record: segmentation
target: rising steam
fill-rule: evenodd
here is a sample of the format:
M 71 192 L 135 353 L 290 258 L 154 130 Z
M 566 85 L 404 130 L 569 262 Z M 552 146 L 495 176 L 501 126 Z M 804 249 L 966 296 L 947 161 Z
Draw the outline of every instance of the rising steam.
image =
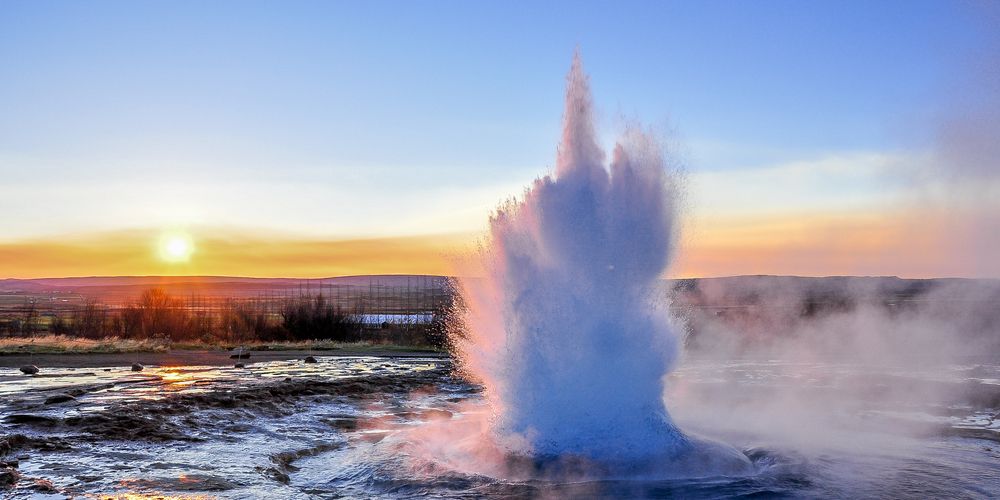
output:
M 492 413 L 489 430 L 506 452 L 536 456 L 578 456 L 607 463 L 680 456 L 694 447 L 693 439 L 681 433 L 672 422 L 663 403 L 663 380 L 677 358 L 678 343 L 665 309 L 655 298 L 658 280 L 669 262 L 675 221 L 673 189 L 659 145 L 649 134 L 629 129 L 616 146 L 609 167 L 595 136 L 589 81 L 577 56 L 569 72 L 563 133 L 554 176 L 538 178 L 520 199 L 502 204 L 490 221 L 489 238 L 479 255 L 486 276 L 461 282 L 466 303 L 465 336 L 457 341 L 461 361 L 467 374 L 484 385 L 486 398 Z

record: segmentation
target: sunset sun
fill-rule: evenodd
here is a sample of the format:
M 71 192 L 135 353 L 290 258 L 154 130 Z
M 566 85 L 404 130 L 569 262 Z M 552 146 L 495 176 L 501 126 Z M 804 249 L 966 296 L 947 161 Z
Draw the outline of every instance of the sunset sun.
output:
M 167 262 L 188 262 L 194 250 L 194 246 L 192 240 L 188 235 L 180 234 L 170 234 L 162 237 L 159 246 L 159 252 L 161 259 Z

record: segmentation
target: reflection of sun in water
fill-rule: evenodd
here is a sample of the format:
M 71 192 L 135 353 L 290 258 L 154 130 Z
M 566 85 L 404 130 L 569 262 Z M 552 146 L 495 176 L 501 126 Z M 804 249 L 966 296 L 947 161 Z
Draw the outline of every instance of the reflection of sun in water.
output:
M 185 234 L 169 234 L 161 237 L 159 251 L 161 259 L 168 262 L 187 262 L 194 251 L 194 246 L 190 237 Z

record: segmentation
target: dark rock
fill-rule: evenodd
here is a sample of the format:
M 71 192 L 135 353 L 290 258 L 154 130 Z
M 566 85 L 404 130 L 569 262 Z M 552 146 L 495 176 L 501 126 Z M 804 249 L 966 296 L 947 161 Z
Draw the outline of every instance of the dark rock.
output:
M 25 374 L 29 375 L 33 375 L 38 373 L 39 372 L 39 368 L 37 366 L 33 365 L 25 365 L 20 367 L 20 371 Z
M 137 362 L 133 363 L 131 367 L 131 371 L 136 372 L 142 371 L 144 368 L 144 366 Z
M 59 424 L 59 419 L 47 416 L 26 414 L 11 414 L 4 418 L 4 422 L 10 424 L 26 424 L 38 426 L 53 426 Z
M 24 448 L 47 452 L 52 451 L 68 451 L 72 449 L 66 439 L 59 437 L 50 437 L 28 437 L 24 444 Z M 20 460 L 27 460 L 31 456 L 24 454 L 20 454 L 16 457 Z
M 49 480 L 43 479 L 36 479 L 30 488 L 35 491 L 42 493 L 57 493 L 58 491 L 53 484 Z
M 140 440 L 165 442 L 170 441 L 197 441 L 197 439 L 187 434 L 184 429 L 176 423 L 167 419 L 159 418 L 155 415 L 148 415 L 134 408 L 118 407 L 105 412 L 65 418 L 62 423 L 65 428 L 76 430 L 88 439 L 95 440 L 109 439 L 116 440 Z
M 21 477 L 20 473 L 16 469 L 9 467 L 0 469 L 0 488 L 9 489 L 15 485 Z
M 234 366 L 234 368 L 245 368 L 245 363 L 236 363 Z
M 25 435 L 19 434 L 13 434 L 11 435 L 3 436 L 0 440 L 0 455 L 8 455 L 15 451 L 22 449 L 28 441 L 28 439 Z
M 307 356 L 304 360 L 305 363 L 317 363 L 317 361 L 315 357 L 311 356 Z
M 282 484 L 286 484 L 286 485 L 290 483 L 290 478 L 288 474 L 279 470 L 274 467 L 268 467 L 266 468 L 257 466 L 256 470 L 266 477 L 270 478 Z
M 236 353 L 231 355 L 230 358 L 233 359 L 247 359 L 252 355 L 248 352 L 239 352 L 241 353 Z
M 353 416 L 346 416 L 342 417 L 338 417 L 321 419 L 322 422 L 336 429 L 344 431 L 354 431 L 357 427 L 357 418 Z
M 292 464 L 293 462 L 301 458 L 310 457 L 315 456 L 328 451 L 339 449 L 342 445 L 341 443 L 323 443 L 312 447 L 275 454 L 270 457 L 271 461 L 275 464 L 278 470 L 282 472 L 294 472 L 300 469 Z
M 72 401 L 76 401 L 76 398 L 74 396 L 67 394 L 59 394 L 48 397 L 44 402 L 46 404 L 55 404 L 67 402 Z

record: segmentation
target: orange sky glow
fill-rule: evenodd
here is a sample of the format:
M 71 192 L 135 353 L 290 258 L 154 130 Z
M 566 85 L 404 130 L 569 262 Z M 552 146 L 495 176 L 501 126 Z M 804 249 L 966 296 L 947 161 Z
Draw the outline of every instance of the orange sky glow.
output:
M 188 230 L 194 249 L 187 261 L 172 261 L 161 256 L 163 232 L 135 230 L 0 243 L 0 276 L 16 278 L 117 275 L 209 275 L 269 277 L 320 277 L 366 274 L 457 274 L 455 262 L 473 250 L 481 234 L 469 232 L 419 236 L 329 239 L 218 230 Z M 668 277 L 724 276 L 746 274 L 777 274 L 815 276 L 838 275 L 896 275 L 904 277 L 977 276 L 975 257 L 964 255 L 956 227 L 941 215 L 906 212 L 871 213 L 861 211 L 791 215 L 719 216 L 686 223 Z

